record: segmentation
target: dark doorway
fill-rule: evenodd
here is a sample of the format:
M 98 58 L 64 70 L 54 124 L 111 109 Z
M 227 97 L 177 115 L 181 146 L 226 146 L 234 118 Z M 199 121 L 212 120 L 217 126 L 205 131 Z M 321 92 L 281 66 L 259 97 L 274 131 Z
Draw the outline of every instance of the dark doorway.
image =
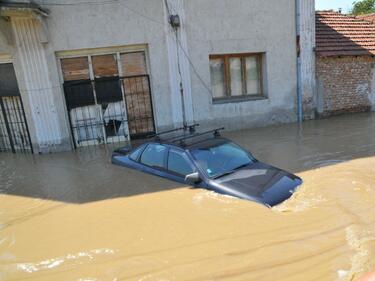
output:
M 33 153 L 32 146 L 24 109 L 13 65 L 10 62 L 5 64 L 0 64 L 0 152 L 6 152 L 10 151 L 14 153 L 18 152 L 25 153 Z

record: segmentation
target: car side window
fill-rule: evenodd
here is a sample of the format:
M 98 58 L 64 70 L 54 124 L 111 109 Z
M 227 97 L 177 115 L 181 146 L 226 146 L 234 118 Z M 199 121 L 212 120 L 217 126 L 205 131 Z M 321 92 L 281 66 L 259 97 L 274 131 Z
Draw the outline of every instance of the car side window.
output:
M 169 152 L 168 157 L 168 170 L 179 175 L 184 176 L 188 175 L 193 173 L 194 171 L 187 157 L 183 154 L 179 152 L 175 151 L 171 149 Z
M 151 167 L 164 168 L 164 160 L 166 155 L 167 149 L 165 146 L 157 144 L 149 144 L 145 149 L 141 157 L 141 163 L 143 164 Z
M 129 158 L 133 160 L 134 161 L 138 161 L 139 157 L 142 152 L 144 148 L 144 146 L 140 146 L 142 147 L 138 148 L 132 152 L 129 156 Z

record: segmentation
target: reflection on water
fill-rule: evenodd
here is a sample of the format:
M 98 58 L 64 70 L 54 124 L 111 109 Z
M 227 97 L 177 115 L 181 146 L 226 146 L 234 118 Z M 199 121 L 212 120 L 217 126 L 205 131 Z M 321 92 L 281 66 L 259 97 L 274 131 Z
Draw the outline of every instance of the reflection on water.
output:
M 182 187 L 168 181 L 111 165 L 104 150 L 91 150 L 74 153 L 29 157 L 0 154 L 0 280 L 223 280 L 307 280 L 357 280 L 360 274 L 375 268 L 375 140 L 375 115 L 364 114 L 305 123 L 302 129 L 295 125 L 228 133 L 230 137 L 249 149 L 260 159 L 295 172 L 304 179 L 304 184 L 290 200 L 271 210 L 253 203 L 197 189 Z

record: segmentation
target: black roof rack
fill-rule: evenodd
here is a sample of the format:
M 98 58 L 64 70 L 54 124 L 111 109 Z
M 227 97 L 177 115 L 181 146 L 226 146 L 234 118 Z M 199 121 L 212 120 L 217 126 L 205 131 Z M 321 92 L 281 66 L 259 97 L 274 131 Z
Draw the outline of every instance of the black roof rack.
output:
M 215 137 L 219 137 L 220 135 L 220 131 L 225 130 L 225 129 L 223 126 L 222 128 L 218 128 L 213 130 L 208 131 L 196 134 L 194 134 L 186 136 L 177 137 L 173 139 L 169 140 L 169 142 L 173 143 L 178 141 L 183 145 L 185 145 L 185 140 L 190 139 L 201 136 L 209 134 L 213 134 Z
M 158 140 L 160 140 L 160 136 L 167 134 L 174 133 L 172 132 L 184 131 L 188 131 L 188 129 L 190 133 L 194 133 L 196 129 L 194 129 L 200 125 L 198 124 L 194 124 L 190 125 L 186 125 L 182 127 L 166 131 L 161 132 L 156 134 L 150 135 L 149 138 L 154 138 Z

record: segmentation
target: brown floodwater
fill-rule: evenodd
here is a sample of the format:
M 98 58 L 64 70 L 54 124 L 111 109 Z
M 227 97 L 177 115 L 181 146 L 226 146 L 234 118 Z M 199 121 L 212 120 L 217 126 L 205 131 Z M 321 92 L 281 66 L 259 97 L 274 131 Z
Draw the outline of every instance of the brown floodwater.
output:
M 296 173 L 304 179 L 304 184 L 290 200 L 271 210 L 254 203 L 224 196 L 203 190 L 185 187 L 169 181 L 111 165 L 109 160 L 110 149 L 89 148 L 77 152 L 38 156 L 0 154 L 0 280 L 68 280 L 83 281 L 156 280 L 160 281 L 179 280 L 282 280 L 295 281 L 329 280 L 348 281 L 357 280 L 362 274 L 375 268 L 375 114 L 361 114 L 303 123 L 302 127 L 291 125 L 233 132 L 226 134 L 251 151 L 259 159 Z

